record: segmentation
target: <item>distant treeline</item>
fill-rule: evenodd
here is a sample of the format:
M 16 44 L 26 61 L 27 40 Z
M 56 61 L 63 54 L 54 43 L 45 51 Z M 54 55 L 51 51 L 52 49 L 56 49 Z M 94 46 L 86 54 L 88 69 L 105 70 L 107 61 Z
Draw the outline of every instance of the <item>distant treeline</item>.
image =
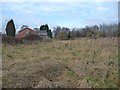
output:
M 96 38 L 101 37 L 116 37 L 120 36 L 120 23 L 118 24 L 103 24 L 90 26 L 86 26 L 83 28 L 73 28 L 71 29 L 67 27 L 63 27 L 59 26 L 53 28 L 53 32 L 51 32 L 51 30 L 48 25 L 49 24 L 41 25 L 40 24 L 40 28 L 35 28 L 33 29 L 37 32 L 44 31 L 42 30 L 47 31 L 47 36 L 48 36 L 52 39 L 53 36 L 54 38 L 64 40 L 77 38 L 82 37 Z M 9 23 L 7 23 L 5 31 L 6 31 L 6 35 L 11 37 L 15 37 L 16 31 L 14 23 L 15 22 L 11 19 L 11 20 L 7 22 Z M 23 27 L 29 27 L 24 25 L 20 28 L 23 29 Z
M 61 26 L 54 27 L 53 34 L 54 32 L 54 37 L 58 39 L 70 39 L 82 37 L 99 38 L 97 37 L 117 37 L 118 35 L 118 24 L 100 24 L 99 26 L 97 25 L 91 26 L 87 26 L 83 28 L 73 28 L 70 30 L 69 28 L 65 27 L 59 27 Z

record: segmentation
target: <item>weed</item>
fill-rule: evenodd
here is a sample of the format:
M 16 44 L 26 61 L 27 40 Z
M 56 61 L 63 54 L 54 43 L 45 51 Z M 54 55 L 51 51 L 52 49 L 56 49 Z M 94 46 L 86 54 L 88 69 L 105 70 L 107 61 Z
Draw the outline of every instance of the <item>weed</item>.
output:
M 72 70 L 68 70 L 67 74 L 70 76 L 75 76 L 75 72 Z

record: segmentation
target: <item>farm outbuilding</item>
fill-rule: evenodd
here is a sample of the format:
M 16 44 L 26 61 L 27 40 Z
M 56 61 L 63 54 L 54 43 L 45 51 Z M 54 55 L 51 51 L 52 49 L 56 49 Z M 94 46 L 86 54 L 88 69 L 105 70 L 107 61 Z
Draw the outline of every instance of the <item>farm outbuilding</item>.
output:
M 21 30 L 20 30 L 17 35 L 18 38 L 22 39 L 29 35 L 37 35 L 37 32 L 29 28 L 25 28 Z

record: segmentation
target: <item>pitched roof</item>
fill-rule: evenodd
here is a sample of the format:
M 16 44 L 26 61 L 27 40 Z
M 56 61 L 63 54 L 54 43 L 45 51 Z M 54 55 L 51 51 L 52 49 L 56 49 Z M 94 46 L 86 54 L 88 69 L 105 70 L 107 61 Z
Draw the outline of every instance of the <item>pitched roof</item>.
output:
M 23 38 L 27 36 L 28 34 L 28 33 L 25 33 L 29 31 L 29 32 L 29 36 L 31 34 L 36 34 L 36 31 L 33 30 L 29 28 L 25 28 L 22 30 L 20 30 L 17 36 L 19 38 Z
M 20 33 L 25 30 L 28 29 L 26 30 L 35 31 L 29 28 L 25 28 L 19 31 L 19 33 Z

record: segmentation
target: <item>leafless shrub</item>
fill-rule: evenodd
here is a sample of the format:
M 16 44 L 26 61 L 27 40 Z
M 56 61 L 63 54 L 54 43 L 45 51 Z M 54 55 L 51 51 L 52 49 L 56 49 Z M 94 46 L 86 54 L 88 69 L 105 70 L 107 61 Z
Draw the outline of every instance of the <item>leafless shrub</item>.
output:
M 33 34 L 29 35 L 22 39 L 32 41 L 38 40 L 42 40 L 43 38 L 38 35 L 34 35 Z
M 13 44 L 11 45 L 16 44 L 21 44 L 23 41 L 22 40 L 15 37 L 13 37 L 3 36 L 2 39 L 2 43 Z

